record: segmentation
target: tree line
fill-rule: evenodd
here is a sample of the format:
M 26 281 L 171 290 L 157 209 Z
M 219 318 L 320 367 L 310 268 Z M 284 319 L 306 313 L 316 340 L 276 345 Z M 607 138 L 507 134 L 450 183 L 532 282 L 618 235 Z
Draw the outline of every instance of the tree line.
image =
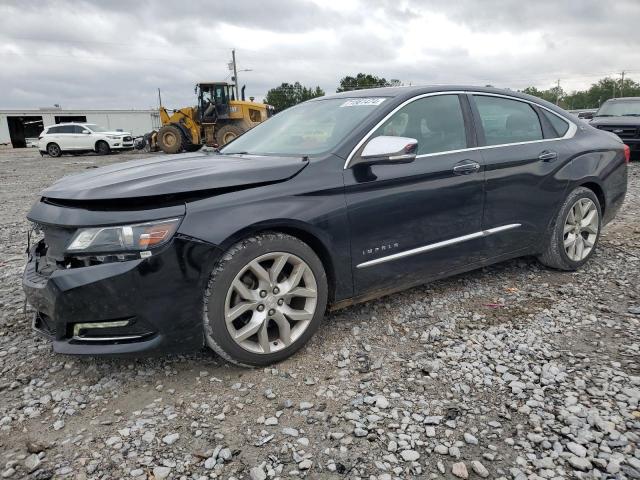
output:
M 566 109 L 580 109 L 597 108 L 605 101 L 609 99 L 624 96 L 640 96 L 640 83 L 628 78 L 624 79 L 624 83 L 620 80 L 609 77 L 605 77 L 592 84 L 588 89 L 578 91 L 566 92 L 558 85 L 545 90 L 541 90 L 532 86 L 525 88 L 520 92 L 535 96 L 556 104 Z M 278 112 L 309 99 L 325 95 L 324 90 L 318 86 L 314 87 L 307 87 L 297 82 L 292 84 L 284 83 L 268 91 L 264 102 L 273 106 Z M 399 86 L 403 85 L 401 81 L 397 79 L 388 80 L 369 73 L 359 73 L 354 76 L 346 76 L 341 79 L 335 92 L 341 92 L 360 89 Z
M 528 87 L 522 90 L 522 93 L 529 94 L 557 104 L 561 107 L 567 109 L 582 109 L 597 108 L 608 99 L 622 97 L 631 97 L 640 96 L 640 83 L 628 78 L 624 79 L 624 83 L 620 80 L 609 77 L 605 77 L 592 84 L 588 89 L 567 93 L 561 87 L 557 86 L 544 90 L 540 90 L 535 87 Z

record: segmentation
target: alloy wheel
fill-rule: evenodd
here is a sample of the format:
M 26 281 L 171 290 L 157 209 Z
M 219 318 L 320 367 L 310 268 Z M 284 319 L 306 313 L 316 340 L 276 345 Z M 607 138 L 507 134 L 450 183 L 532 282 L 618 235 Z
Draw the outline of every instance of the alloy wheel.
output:
M 49 149 L 49 154 L 52 156 L 58 156 L 60 152 L 60 148 L 56 145 L 50 145 L 48 151 Z
M 597 208 L 593 201 L 588 198 L 581 198 L 572 206 L 567 215 L 564 227 L 564 248 L 567 255 L 572 261 L 579 262 L 583 260 L 589 255 L 593 248 L 599 231 L 599 216 Z
M 256 258 L 244 266 L 235 277 L 226 295 L 224 312 L 226 326 L 231 337 L 241 348 L 254 353 L 267 354 L 277 352 L 296 342 L 308 327 L 313 319 L 316 309 L 318 294 L 316 279 L 309 265 L 296 255 L 284 252 L 272 252 Z

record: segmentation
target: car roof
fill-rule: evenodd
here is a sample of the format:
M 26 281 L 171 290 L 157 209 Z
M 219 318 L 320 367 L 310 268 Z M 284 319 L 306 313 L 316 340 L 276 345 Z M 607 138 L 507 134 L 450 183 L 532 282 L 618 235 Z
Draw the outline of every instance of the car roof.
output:
M 50 125 L 44 128 L 47 128 L 55 126 L 77 125 L 93 125 L 93 123 L 89 122 L 61 122 L 56 124 Z
M 423 86 L 412 86 L 386 87 L 352 90 L 328 95 L 322 98 L 360 97 L 382 96 L 389 97 L 412 96 L 418 94 L 448 91 L 473 91 L 500 94 L 506 94 L 516 96 L 528 96 L 512 90 L 495 88 L 496 87 L 484 87 L 465 85 L 427 85 Z
M 378 97 L 391 97 L 400 100 L 408 99 L 417 95 L 432 93 L 454 91 L 463 91 L 485 93 L 508 96 L 521 99 L 541 105 L 549 109 L 566 115 L 566 112 L 559 107 L 541 98 L 522 93 L 514 90 L 486 86 L 458 85 L 454 84 L 452 85 L 432 85 L 418 86 L 384 87 L 378 88 L 353 90 L 327 95 L 310 100 L 311 101 L 320 101 L 324 99 L 341 98 Z
M 78 125 L 82 126 L 89 125 L 96 125 L 95 123 L 89 122 L 61 122 L 61 123 L 49 125 L 44 127 L 44 129 L 48 129 L 52 127 L 64 126 L 73 125 Z

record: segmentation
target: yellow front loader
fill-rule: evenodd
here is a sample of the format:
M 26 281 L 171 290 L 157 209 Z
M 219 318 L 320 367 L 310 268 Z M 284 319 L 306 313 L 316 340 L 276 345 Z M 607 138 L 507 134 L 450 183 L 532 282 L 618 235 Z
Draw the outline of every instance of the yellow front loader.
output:
M 164 107 L 160 106 L 160 118 L 162 125 L 156 136 L 157 146 L 166 153 L 178 153 L 184 151 L 196 151 L 204 145 L 216 147 L 225 145 L 249 129 L 266 120 L 272 114 L 272 109 L 269 105 L 241 100 L 234 100 L 233 95 L 233 86 L 227 83 L 217 82 L 215 83 L 201 83 L 196 86 L 196 91 L 198 98 L 198 103 L 196 107 L 187 107 L 175 110 L 171 113 Z

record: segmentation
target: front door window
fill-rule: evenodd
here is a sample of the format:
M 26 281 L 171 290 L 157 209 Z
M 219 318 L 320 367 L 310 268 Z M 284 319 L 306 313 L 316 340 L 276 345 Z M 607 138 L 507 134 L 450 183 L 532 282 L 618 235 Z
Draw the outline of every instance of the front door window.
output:
M 404 107 L 397 112 L 375 131 L 371 138 L 382 135 L 415 138 L 418 142 L 418 155 L 437 153 L 467 148 L 466 130 L 458 94 L 430 96 L 414 101 Z

